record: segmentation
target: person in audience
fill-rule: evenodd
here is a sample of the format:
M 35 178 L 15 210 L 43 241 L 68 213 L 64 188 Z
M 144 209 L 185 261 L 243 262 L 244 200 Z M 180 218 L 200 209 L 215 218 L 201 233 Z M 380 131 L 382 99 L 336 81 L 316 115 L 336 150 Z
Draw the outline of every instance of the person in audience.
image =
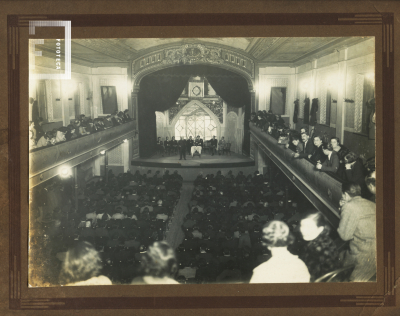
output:
M 133 280 L 131 284 L 180 284 L 174 280 L 176 274 L 178 270 L 178 265 L 175 253 L 174 251 L 166 241 L 158 241 L 150 245 L 146 253 L 143 254 L 141 262 L 141 272 L 142 276 L 137 277 Z
M 39 140 L 36 145 L 37 148 L 44 147 L 48 146 L 50 143 L 51 136 L 52 136 L 50 132 L 46 132 Z
M 327 158 L 323 151 L 322 144 L 323 144 L 322 140 L 320 136 L 316 135 L 314 138 L 314 147 L 315 145 L 313 152 L 309 158 L 312 162 L 318 163 L 318 162 L 322 164 L 326 159 Z
M 35 137 L 34 135 L 34 131 L 30 130 L 29 131 L 30 136 L 29 139 L 29 149 L 33 149 L 36 148 L 36 143 L 34 137 Z
M 187 153 L 191 154 L 189 153 L 191 153 L 191 149 L 194 144 L 194 139 L 193 141 L 192 136 L 189 136 L 189 138 L 186 142 L 187 149 Z
M 193 158 L 195 152 L 197 151 L 200 155 L 201 154 L 203 146 L 203 138 L 202 140 L 198 134 L 194 142 L 194 146 L 192 146 L 191 150 L 191 154 Z
M 337 172 L 338 176 L 344 179 L 346 178 L 345 171 L 345 157 L 350 151 L 345 146 L 340 143 L 340 139 L 337 137 L 332 137 L 330 140 L 330 144 L 331 144 L 334 151 L 338 154 L 339 160 L 339 167 Z
M 298 157 L 304 150 L 303 145 L 300 141 L 300 140 L 299 136 L 295 135 L 291 137 L 293 138 L 292 139 L 291 142 L 290 142 L 284 146 L 287 148 L 288 148 L 294 152 L 293 156 L 296 157 Z M 299 154 L 296 156 L 294 155 Z
M 372 171 L 366 178 L 365 180 L 367 187 L 371 194 L 369 200 L 375 203 L 376 197 L 376 196 L 375 171 Z
M 302 133 L 301 136 L 303 144 L 303 151 L 300 153 L 295 153 L 294 157 L 297 158 L 311 158 L 313 151 L 314 153 L 315 147 L 311 140 L 310 139 L 309 134 L 305 132 L 306 133 Z
M 212 156 L 217 152 L 218 140 L 217 141 L 215 134 L 212 139 L 210 141 L 210 145 Z
M 43 125 L 44 121 L 42 117 L 39 117 L 37 122 L 33 121 L 35 122 L 36 136 L 36 141 L 40 140 L 42 136 L 44 136 L 45 133 L 43 129 Z
M 339 165 L 339 158 L 337 153 L 335 152 L 330 144 L 322 144 L 321 146 L 324 154 L 328 157 L 327 158 L 323 163 L 317 163 L 316 168 L 319 170 L 323 171 L 327 171 L 335 173 L 338 171 Z
M 56 142 L 58 143 L 67 141 L 66 140 L 66 136 L 65 138 L 66 130 L 64 127 L 59 128 L 56 132 Z
M 113 127 L 113 123 L 112 120 L 111 115 L 109 115 L 103 119 L 104 127 L 106 129 Z
M 132 119 L 129 114 L 129 110 L 127 109 L 125 110 L 124 110 L 123 114 L 125 122 L 133 121 L 132 120 Z
M 330 237 L 330 228 L 325 218 L 321 212 L 313 210 L 304 213 L 299 226 L 304 242 L 300 251 L 299 252 L 299 258 L 305 262 L 310 274 L 310 281 L 313 282 L 320 277 L 334 270 L 341 268 L 341 262 L 339 259 L 339 253 L 336 245 Z
M 310 282 L 310 275 L 305 263 L 296 256 L 290 253 L 287 248 L 294 240 L 294 238 L 290 231 L 288 226 L 284 222 L 278 221 L 271 221 L 263 227 L 263 242 L 270 251 L 272 256 L 269 260 L 256 267 L 250 280 L 250 283 L 291 283 Z
M 280 144 L 285 145 L 285 146 L 289 144 L 289 139 L 287 134 L 283 132 L 281 133 L 280 134 L 278 140 L 278 144 Z
M 361 189 L 358 184 L 350 183 L 345 183 L 342 188 L 341 217 L 338 229 L 339 236 L 345 241 L 350 241 L 350 249 L 347 253 L 344 262 L 344 266 L 355 264 L 355 267 L 349 279 L 355 282 L 365 282 L 370 280 L 376 273 L 376 204 L 361 197 Z
M 68 250 L 65 256 L 65 260 L 63 261 L 59 279 L 60 284 L 67 286 L 76 286 L 99 285 L 110 285 L 112 284 L 109 278 L 100 274 L 102 267 L 100 256 L 93 246 L 93 245 L 88 242 L 79 242 L 76 246 Z
M 368 188 L 365 181 L 366 170 L 362 162 L 354 152 L 350 152 L 344 157 L 345 165 L 345 181 L 350 182 L 358 184 L 361 188 L 362 197 L 367 198 L 370 196 Z
M 226 143 L 226 142 L 223 136 L 219 141 L 218 144 L 218 154 L 221 155 L 221 151 L 222 153 L 225 147 Z
M 34 143 L 35 145 L 38 139 L 37 138 L 37 132 L 35 127 L 35 123 L 34 121 L 30 121 L 29 124 L 30 135 L 30 139 L 32 139 Z

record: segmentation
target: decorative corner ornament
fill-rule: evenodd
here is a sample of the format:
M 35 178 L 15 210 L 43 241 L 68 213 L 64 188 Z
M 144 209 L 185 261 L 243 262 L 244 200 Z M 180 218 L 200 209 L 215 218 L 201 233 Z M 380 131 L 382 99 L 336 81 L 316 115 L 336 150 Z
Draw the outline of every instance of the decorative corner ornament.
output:
M 208 48 L 201 44 L 187 44 L 180 47 L 181 48 L 169 49 L 165 50 L 165 58 L 163 61 L 164 64 L 177 64 L 181 63 L 184 64 L 188 64 L 200 62 L 213 63 L 219 64 L 224 63 L 224 61 L 221 56 L 222 49 L 212 48 Z

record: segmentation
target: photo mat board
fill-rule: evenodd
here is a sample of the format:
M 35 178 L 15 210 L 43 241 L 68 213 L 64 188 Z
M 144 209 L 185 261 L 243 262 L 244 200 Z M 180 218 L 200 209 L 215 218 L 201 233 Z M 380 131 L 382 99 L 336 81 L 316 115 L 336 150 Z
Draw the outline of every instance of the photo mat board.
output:
M 383 255 L 378 265 L 378 280 L 380 291 L 378 296 L 374 286 L 369 288 L 368 294 L 330 295 L 290 295 L 260 296 L 262 286 L 256 286 L 257 292 L 252 292 L 248 285 L 241 288 L 247 292 L 245 296 L 215 296 L 186 297 L 184 302 L 164 295 L 153 297 L 147 289 L 142 292 L 149 295 L 141 297 L 115 298 L 93 297 L 77 301 L 74 295 L 55 298 L 51 296 L 36 298 L 26 296 L 26 285 L 22 276 L 26 275 L 26 268 L 21 263 L 26 261 L 26 248 L 21 247 L 22 233 L 26 226 L 21 226 L 22 214 L 14 211 L 21 209 L 24 202 L 20 180 L 21 172 L 21 147 L 10 147 L 10 155 L 16 163 L 10 165 L 10 255 L 10 309 L 30 309 L 40 306 L 47 309 L 96 308 L 105 304 L 118 308 L 198 308 L 206 306 L 210 308 L 255 307 L 306 307 L 316 305 L 351 307 L 363 305 L 390 306 L 394 304 L 394 264 L 395 256 L 393 234 L 394 236 L 394 178 L 385 178 L 385 191 L 382 199 L 378 204 L 383 213 L 381 220 L 383 227 Z M 382 80 L 382 90 L 377 89 L 376 94 L 381 93 L 382 103 L 386 105 L 376 113 L 384 117 L 383 133 L 394 134 L 394 90 L 392 85 L 394 76 L 393 14 L 371 14 L 372 25 L 379 27 L 384 40 L 375 41 L 383 46 L 376 45 L 377 59 L 382 62 L 377 64 L 376 72 Z M 308 25 L 353 25 L 361 19 L 368 25 L 368 18 L 354 14 L 341 14 L 309 15 L 254 14 L 242 16 L 247 25 L 290 25 L 294 17 Z M 9 47 L 8 76 L 11 92 L 9 106 L 18 105 L 20 87 L 17 79 L 20 75 L 20 63 L 23 58 L 19 52 L 25 44 L 19 43 L 21 31 L 28 26 L 26 21 L 16 16 L 10 16 L 8 20 L 8 43 Z M 138 25 L 144 21 L 148 23 L 159 21 L 161 17 L 152 15 L 142 16 L 110 16 L 107 20 L 107 26 Z M 381 145 L 387 154 L 383 157 L 383 174 L 390 173 L 394 164 L 393 139 L 384 138 Z M 73 28 L 75 18 L 77 26 L 96 26 L 90 18 L 84 21 L 72 15 L 68 16 L 46 16 L 47 19 L 58 20 L 70 20 Z M 10 113 L 10 133 L 20 133 L 20 113 L 16 111 Z M 177 26 L 185 25 L 189 21 L 166 15 L 161 18 L 165 23 Z M 205 15 L 193 15 L 190 23 L 194 25 L 207 25 Z M 224 23 L 233 22 L 237 16 L 223 15 Z M 352 290 L 357 294 L 357 287 L 352 286 Z M 297 290 L 303 286 L 296 285 Z M 106 293 L 108 289 L 100 289 Z M 198 294 L 198 289 L 192 292 Z M 75 289 L 78 294 L 80 290 Z

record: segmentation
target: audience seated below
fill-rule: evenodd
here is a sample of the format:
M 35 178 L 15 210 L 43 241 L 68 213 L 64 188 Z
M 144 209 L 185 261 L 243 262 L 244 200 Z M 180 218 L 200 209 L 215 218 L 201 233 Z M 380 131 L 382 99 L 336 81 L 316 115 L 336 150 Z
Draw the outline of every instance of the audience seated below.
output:
M 40 148 L 55 145 L 58 143 L 68 141 L 104 130 L 110 128 L 123 124 L 132 120 L 129 115 L 127 109 L 123 112 L 114 111 L 114 113 L 103 118 L 97 118 L 93 120 L 84 116 L 83 114 L 76 118 L 73 123 L 50 131 L 44 132 L 43 127 L 44 120 L 40 117 L 36 120 L 30 122 L 30 139 L 29 143 L 30 149 Z
M 314 129 L 312 130 L 313 136 L 311 136 L 307 129 L 303 127 L 300 131 L 288 129 L 280 115 L 275 115 L 270 111 L 264 111 L 252 112 L 250 122 L 277 140 L 277 144 L 284 145 L 286 149 L 292 151 L 293 158 L 302 159 L 306 159 L 315 165 L 315 170 L 333 174 L 343 182 L 347 183 L 352 182 L 359 184 L 362 190 L 362 197 L 367 198 L 374 198 L 366 187 L 365 178 L 368 173 L 375 170 L 374 164 L 375 158 L 373 157 L 367 160 L 352 152 L 340 142 L 339 137 L 330 137 L 327 135 L 318 134 Z M 373 162 L 373 167 L 369 168 L 369 160 Z
M 358 184 L 343 185 L 342 216 L 338 229 L 329 225 L 323 214 L 315 210 L 308 211 L 309 204 L 296 195 L 288 196 L 288 181 L 283 174 L 272 176 L 262 175 L 257 171 L 247 176 L 240 171 L 236 177 L 230 170 L 225 177 L 220 170 L 216 174 L 200 175 L 195 179 L 193 193 L 188 205 L 189 212 L 182 223 L 184 239 L 175 252 L 164 240 L 171 219 L 175 213 L 185 211 L 174 209 L 181 193 L 182 177 L 175 171 L 172 175 L 167 170 L 164 175 L 149 170 L 142 175 L 138 170 L 133 175 L 129 172 L 115 176 L 110 171 L 107 184 L 102 178 L 98 181 L 89 183 L 79 195 L 79 209 L 74 211 L 71 203 L 73 196 L 62 202 L 52 215 L 54 226 L 45 220 L 40 223 L 47 227 L 51 252 L 39 247 L 44 261 L 47 253 L 53 253 L 62 263 L 59 282 L 65 285 L 158 284 L 253 283 L 272 283 L 319 282 L 333 271 L 342 272 L 334 281 L 367 281 L 373 279 L 376 270 L 375 255 L 375 204 L 360 197 L 361 189 Z M 72 262 L 82 260 L 87 263 L 87 274 L 71 268 Z M 374 173 L 367 178 L 369 191 L 375 192 Z M 74 191 L 65 188 L 65 193 Z
M 176 170 L 172 175 L 167 170 L 163 176 L 158 170 L 154 175 L 151 170 L 143 174 L 137 171 L 133 175 L 129 172 L 115 176 L 110 169 L 107 184 L 103 178 L 98 181 L 89 183 L 80 193 L 78 197 L 78 210 L 73 209 L 73 194 L 66 197 L 67 192 L 74 192 L 68 188 L 63 188 L 64 198 L 70 202 L 59 200 L 57 209 L 62 211 L 56 211 L 46 215 L 38 225 L 53 226 L 48 232 L 50 239 L 52 252 L 57 253 L 57 257 L 63 259 L 67 249 L 82 241 L 88 242 L 98 253 L 102 267 L 102 274 L 114 283 L 129 283 L 138 275 L 141 261 L 140 257 L 153 242 L 165 239 L 176 205 L 180 197 L 180 191 L 183 180 Z M 64 284 L 73 283 L 78 280 L 64 278 Z M 90 284 L 101 281 L 91 280 Z M 56 186 L 62 186 L 62 182 L 58 182 Z M 47 192 L 43 192 L 44 199 Z

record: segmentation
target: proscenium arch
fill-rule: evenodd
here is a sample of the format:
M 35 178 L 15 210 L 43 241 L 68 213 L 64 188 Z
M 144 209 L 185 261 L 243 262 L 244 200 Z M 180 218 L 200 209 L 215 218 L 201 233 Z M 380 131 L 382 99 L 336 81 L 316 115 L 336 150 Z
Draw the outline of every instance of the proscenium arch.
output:
M 170 126 L 174 128 L 177 122 L 182 114 L 185 110 L 185 108 L 187 108 L 194 104 L 198 105 L 201 108 L 211 117 L 218 126 L 218 128 L 221 128 L 221 124 L 218 118 L 208 107 L 198 100 L 193 100 L 189 102 L 176 114 L 176 115 L 173 119 L 170 125 Z
M 140 71 L 132 76 L 132 87 L 133 91 L 138 92 L 140 89 L 140 83 L 142 79 L 146 76 L 150 74 L 167 68 L 178 67 L 180 65 L 172 64 L 160 64 L 158 65 L 154 65 L 154 67 L 149 67 Z M 249 91 L 254 91 L 254 87 L 255 83 L 249 74 L 244 71 L 241 71 L 235 67 L 232 66 L 228 63 L 224 64 L 220 64 L 200 62 L 196 62 L 196 63 L 190 65 L 201 65 L 211 66 L 224 69 L 232 72 L 244 78 L 247 82 Z

